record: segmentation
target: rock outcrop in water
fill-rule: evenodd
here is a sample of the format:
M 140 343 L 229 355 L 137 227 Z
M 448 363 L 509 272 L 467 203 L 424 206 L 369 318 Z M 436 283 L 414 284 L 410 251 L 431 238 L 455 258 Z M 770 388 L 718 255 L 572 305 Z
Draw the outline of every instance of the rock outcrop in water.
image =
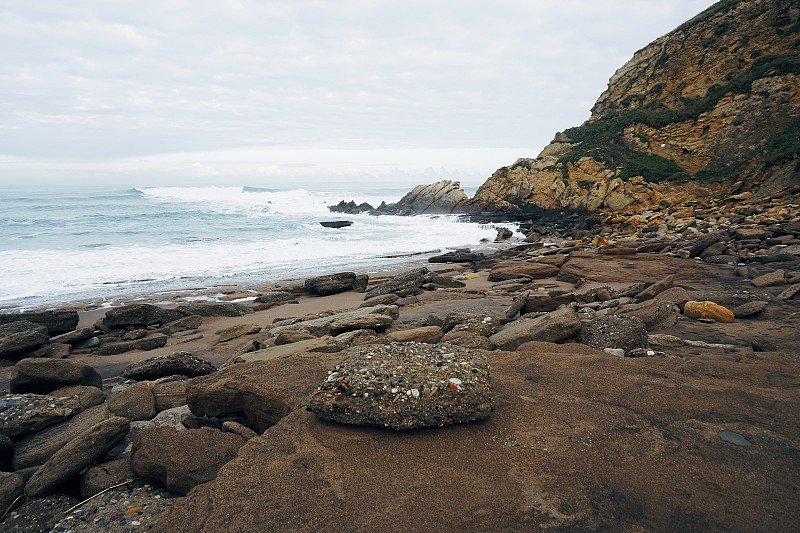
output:
M 376 208 L 367 203 L 357 204 L 352 201 L 342 201 L 335 206 L 330 206 L 329 211 L 336 212 L 354 214 L 366 212 L 375 215 L 387 214 L 392 215 L 444 214 L 464 213 L 468 211 L 469 198 L 461 187 L 460 181 L 443 180 L 432 184 L 418 185 L 395 204 L 382 204 Z
M 574 208 L 595 211 L 636 210 L 693 199 L 718 198 L 744 192 L 769 195 L 800 183 L 800 4 L 795 1 L 759 0 L 753 1 L 723 0 L 644 48 L 614 74 L 585 124 L 558 134 L 536 159 L 524 158 L 495 172 L 477 192 L 470 204 L 472 212 L 483 209 L 525 211 L 534 206 L 551 209 Z

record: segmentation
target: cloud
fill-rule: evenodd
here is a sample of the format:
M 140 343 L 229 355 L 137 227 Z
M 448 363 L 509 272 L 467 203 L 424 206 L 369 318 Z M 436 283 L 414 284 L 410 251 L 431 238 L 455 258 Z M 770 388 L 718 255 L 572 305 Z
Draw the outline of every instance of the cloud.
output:
M 220 2 L 105 2 L 84 0 L 71 3 L 15 3 L 0 14 L 0 154 L 37 160 L 48 159 L 92 161 L 175 153 L 229 150 L 275 143 L 287 146 L 312 144 L 334 147 L 353 142 L 365 147 L 394 146 L 414 148 L 492 148 L 529 147 L 532 156 L 559 130 L 581 123 L 613 72 L 643 46 L 711 4 L 711 0 L 685 0 L 668 3 L 650 0 L 628 2 L 568 0 L 558 2 L 510 0 L 494 2 L 342 0 L 338 2 L 229 0 Z

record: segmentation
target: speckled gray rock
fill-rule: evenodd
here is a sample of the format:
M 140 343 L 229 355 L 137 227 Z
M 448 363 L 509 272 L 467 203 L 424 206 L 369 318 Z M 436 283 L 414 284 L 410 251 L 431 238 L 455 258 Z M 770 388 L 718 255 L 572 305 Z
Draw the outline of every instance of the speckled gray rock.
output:
M 201 316 L 197 315 L 191 315 L 168 323 L 158 328 L 158 332 L 169 336 L 179 332 L 195 330 L 201 326 L 203 320 Z
M 15 393 L 26 393 L 47 394 L 61 387 L 73 385 L 85 385 L 102 389 L 102 379 L 95 369 L 87 364 L 73 360 L 25 358 L 19 361 L 14 367 L 10 382 L 10 392 Z
M 123 438 L 130 428 L 129 423 L 125 418 L 114 417 L 105 420 L 91 427 L 79 435 L 53 455 L 31 478 L 25 486 L 25 493 L 27 497 L 34 498 L 52 491 L 59 485 L 97 460 L 101 458 Z
M 345 424 L 376 426 L 400 430 L 425 427 L 436 427 L 488 418 L 493 408 L 487 357 L 451 344 L 393 343 L 387 345 L 357 349 L 332 370 L 327 379 L 311 397 L 307 408 L 321 418 Z
M 590 346 L 602 349 L 608 348 L 624 350 L 627 355 L 634 349 L 647 347 L 648 341 L 647 331 L 642 321 L 635 317 L 609 315 L 596 318 L 582 326 L 580 337 L 581 342 Z
M 69 404 L 69 399 L 78 400 L 74 398 L 58 398 L 50 396 L 33 394 L 10 394 L 0 398 L 0 432 L 10 437 L 26 435 L 67 418 L 74 413 L 74 408 Z
M 195 377 L 212 373 L 215 369 L 211 363 L 188 352 L 175 352 L 171 354 L 154 357 L 129 365 L 123 369 L 121 376 L 139 381 L 156 379 L 172 375 L 183 375 L 189 377 Z

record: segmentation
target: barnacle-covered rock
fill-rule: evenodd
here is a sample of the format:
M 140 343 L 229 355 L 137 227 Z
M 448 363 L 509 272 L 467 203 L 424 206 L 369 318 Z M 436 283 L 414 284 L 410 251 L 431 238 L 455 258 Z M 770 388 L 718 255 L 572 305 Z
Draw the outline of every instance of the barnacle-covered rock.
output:
M 363 348 L 353 352 L 333 369 L 326 380 L 313 395 L 307 408 L 321 418 L 346 424 L 378 426 L 396 429 L 406 429 L 441 426 L 484 419 L 489 416 L 493 407 L 487 356 L 446 343 L 432 345 L 410 342 Z

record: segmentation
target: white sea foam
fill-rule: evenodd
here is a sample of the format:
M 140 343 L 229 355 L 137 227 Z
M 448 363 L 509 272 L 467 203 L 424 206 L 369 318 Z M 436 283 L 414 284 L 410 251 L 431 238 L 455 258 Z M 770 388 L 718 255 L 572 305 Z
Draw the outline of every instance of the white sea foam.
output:
M 397 256 L 476 245 L 483 239 L 494 240 L 495 226 L 459 222 L 456 217 L 442 216 L 395 217 L 330 213 L 327 207 L 343 199 L 374 204 L 397 201 L 399 197 L 305 190 L 244 192 L 243 187 L 163 188 L 139 188 L 141 194 L 124 200 L 117 211 L 114 203 L 105 209 L 122 220 L 112 219 L 99 234 L 94 227 L 90 236 L 74 218 L 64 218 L 70 232 L 24 247 L 0 250 L 0 308 L 57 304 L 89 298 L 120 298 L 166 290 L 226 283 L 256 283 L 306 277 L 345 269 L 363 271 L 387 268 L 398 263 Z M 320 227 L 319 221 L 343 218 L 353 221 L 353 225 L 339 230 Z M 197 213 L 205 213 L 196 232 L 193 227 Z M 162 224 L 158 222 L 166 212 L 171 218 Z

